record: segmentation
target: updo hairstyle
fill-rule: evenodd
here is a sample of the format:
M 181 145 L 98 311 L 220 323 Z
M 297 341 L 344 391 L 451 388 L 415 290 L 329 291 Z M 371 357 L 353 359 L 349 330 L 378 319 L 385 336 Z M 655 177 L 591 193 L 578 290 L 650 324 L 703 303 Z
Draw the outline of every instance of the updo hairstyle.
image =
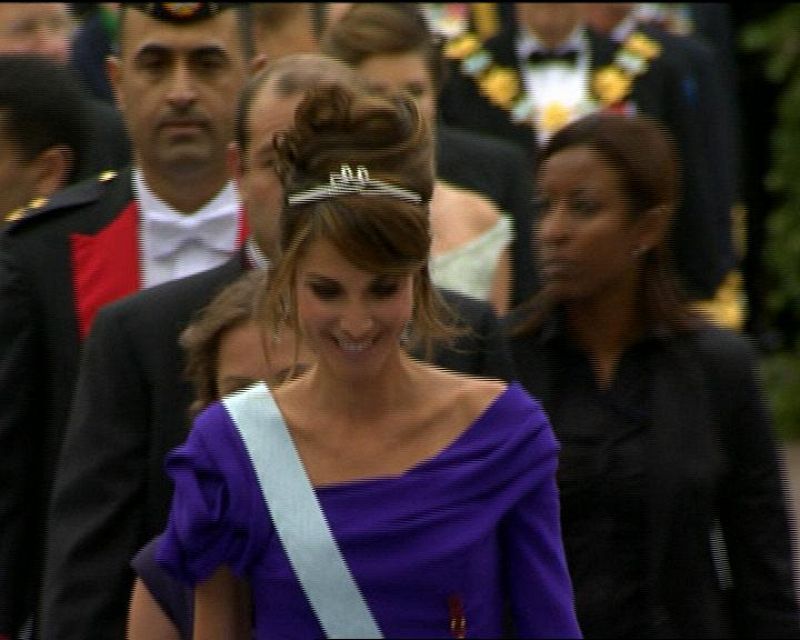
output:
M 433 193 L 434 177 L 431 134 L 412 99 L 404 96 L 383 97 L 340 86 L 328 86 L 311 90 L 296 110 L 294 127 L 276 137 L 277 169 L 287 196 L 280 222 L 280 257 L 270 280 L 265 301 L 267 325 L 274 333 L 285 322 L 290 323 L 300 336 L 294 293 L 298 265 L 313 242 L 326 239 L 354 266 L 369 273 L 397 276 L 413 275 L 413 307 L 411 345 L 422 339 L 430 348 L 431 340 L 453 337 L 453 328 L 442 318 L 448 311 L 430 280 L 428 264 L 431 241 L 428 204 Z M 329 184 L 331 174 L 339 174 L 343 165 L 366 168 L 370 178 L 419 194 L 421 203 L 413 203 L 391 195 L 341 194 L 311 202 L 289 205 L 288 196 Z

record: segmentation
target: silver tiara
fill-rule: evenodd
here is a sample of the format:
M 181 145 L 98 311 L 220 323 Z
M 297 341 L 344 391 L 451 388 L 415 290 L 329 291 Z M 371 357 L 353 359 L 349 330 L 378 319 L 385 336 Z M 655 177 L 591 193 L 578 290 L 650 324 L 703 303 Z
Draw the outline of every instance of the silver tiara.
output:
M 331 171 L 329 185 L 321 185 L 302 192 L 293 194 L 287 197 L 289 205 L 294 205 L 312 202 L 349 194 L 374 195 L 383 195 L 393 197 L 417 204 L 422 202 L 422 197 L 417 193 L 370 178 L 368 170 L 362 165 L 357 166 L 355 171 L 347 164 L 342 164 L 339 174 Z

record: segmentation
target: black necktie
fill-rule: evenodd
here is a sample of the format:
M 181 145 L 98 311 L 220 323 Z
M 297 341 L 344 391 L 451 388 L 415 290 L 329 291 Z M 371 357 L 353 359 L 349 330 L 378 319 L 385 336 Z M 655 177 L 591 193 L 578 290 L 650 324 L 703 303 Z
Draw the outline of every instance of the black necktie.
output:
M 528 62 L 531 64 L 543 64 L 558 61 L 574 65 L 577 61 L 578 53 L 575 49 L 559 52 L 551 51 L 540 51 L 542 50 L 533 51 L 528 57 Z

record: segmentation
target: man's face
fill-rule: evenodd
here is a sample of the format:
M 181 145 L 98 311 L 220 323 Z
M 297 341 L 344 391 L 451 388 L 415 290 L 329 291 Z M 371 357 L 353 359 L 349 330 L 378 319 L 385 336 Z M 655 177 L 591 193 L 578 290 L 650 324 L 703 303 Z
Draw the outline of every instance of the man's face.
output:
M 66 3 L 0 3 L 0 53 L 24 53 L 41 55 L 61 64 L 67 64 L 73 25 Z
M 283 188 L 275 169 L 276 153 L 272 145 L 276 133 L 289 129 L 293 126 L 295 109 L 303 96 L 279 97 L 268 82 L 258 92 L 251 104 L 247 123 L 249 148 L 240 152 L 237 176 L 241 200 L 247 212 L 250 227 L 254 237 L 263 251 L 273 258 L 277 253 L 279 219 L 284 199 Z
M 549 47 L 554 48 L 563 43 L 570 35 L 575 28 L 580 22 L 582 15 L 582 7 L 580 3 L 515 3 L 516 16 L 519 23 Z
M 109 74 L 132 140 L 137 161 L 147 170 L 165 174 L 201 171 L 211 169 L 224 171 L 225 150 L 233 135 L 236 98 L 246 78 L 247 64 L 241 42 L 235 11 L 229 10 L 202 21 L 181 25 L 162 22 L 133 9 L 126 11 L 121 38 L 121 57 L 109 61 Z
M 608 34 L 636 7 L 636 3 L 581 3 L 584 18 L 589 25 L 601 33 Z

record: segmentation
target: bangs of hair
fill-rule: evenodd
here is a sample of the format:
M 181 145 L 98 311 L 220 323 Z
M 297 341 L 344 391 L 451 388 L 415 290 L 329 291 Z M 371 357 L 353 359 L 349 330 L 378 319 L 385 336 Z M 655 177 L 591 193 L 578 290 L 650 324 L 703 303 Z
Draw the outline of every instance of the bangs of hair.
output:
M 346 260 L 361 270 L 372 273 L 400 275 L 409 273 L 419 268 L 427 261 L 430 244 L 429 222 L 426 207 L 400 201 L 393 198 L 354 195 L 335 198 L 315 205 L 315 210 L 308 218 L 308 229 L 303 243 L 306 247 L 315 240 L 324 238 L 333 244 Z

